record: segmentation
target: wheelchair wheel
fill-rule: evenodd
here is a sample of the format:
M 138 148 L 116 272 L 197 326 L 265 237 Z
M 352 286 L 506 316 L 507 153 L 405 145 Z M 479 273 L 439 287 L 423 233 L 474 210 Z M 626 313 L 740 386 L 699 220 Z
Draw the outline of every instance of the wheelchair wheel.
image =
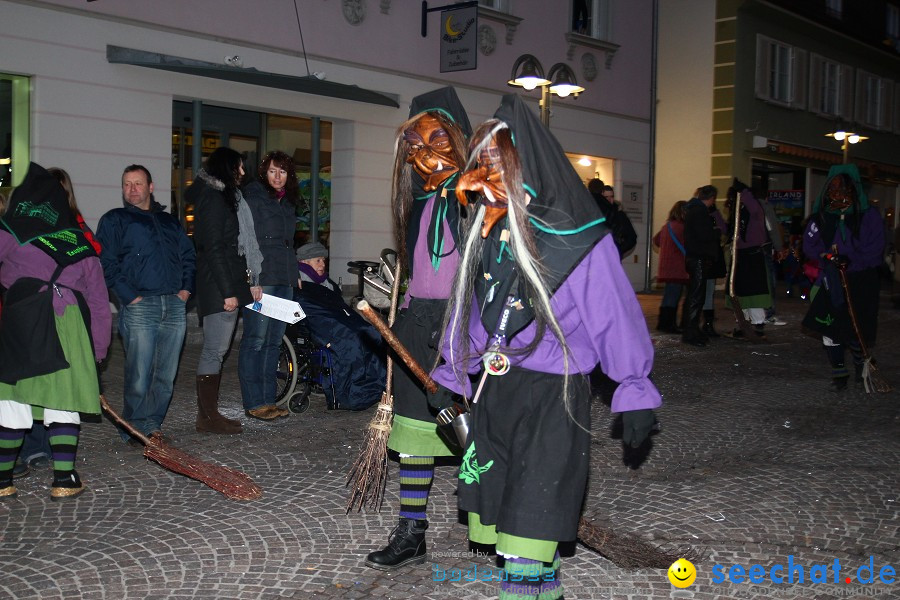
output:
M 290 339 L 285 335 L 282 340 L 279 353 L 279 357 L 276 370 L 276 391 L 275 400 L 277 406 L 283 406 L 294 393 L 298 379 L 298 373 L 297 354 Z
M 288 409 L 291 413 L 298 414 L 305 412 L 309 408 L 310 402 L 311 384 L 307 381 L 305 382 L 301 382 L 296 392 L 292 395 L 290 397 L 287 404 Z

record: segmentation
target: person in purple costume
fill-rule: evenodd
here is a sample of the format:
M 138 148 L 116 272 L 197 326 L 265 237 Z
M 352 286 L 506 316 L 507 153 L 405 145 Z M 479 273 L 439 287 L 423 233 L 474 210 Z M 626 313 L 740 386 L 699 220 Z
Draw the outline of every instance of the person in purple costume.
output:
M 448 393 L 460 394 L 472 409 L 472 423 L 459 475 L 459 508 L 468 512 L 470 541 L 493 545 L 505 559 L 506 580 L 500 583 L 500 597 L 561 598 L 563 591 L 559 575 L 558 543 L 575 539 L 588 475 L 590 447 L 590 387 L 586 376 L 598 365 L 619 385 L 612 398 L 612 413 L 623 413 L 623 442 L 633 447 L 643 444 L 655 422 L 653 410 L 661 405 L 660 394 L 649 378 L 654 354 L 644 317 L 601 212 L 569 162 L 558 142 L 519 96 L 506 95 L 494 117 L 478 128 L 471 139 L 469 164 L 456 189 L 457 199 L 467 207 L 461 235 L 461 263 L 450 299 L 441 348 L 445 361 L 431 373 L 444 390 L 433 396 L 434 405 L 446 404 Z M 480 376 L 479 385 L 472 385 L 470 376 Z
M 802 325 L 822 334 L 823 343 L 831 368 L 833 390 L 838 391 L 846 389 L 850 373 L 844 363 L 845 347 L 849 347 L 853 358 L 856 382 L 862 382 L 864 358 L 850 319 L 845 295 L 837 268 L 845 267 L 852 304 L 862 338 L 869 349 L 875 345 L 880 291 L 880 279 L 878 268 L 882 261 L 885 239 L 883 220 L 877 209 L 869 206 L 856 164 L 832 165 L 824 189 L 815 203 L 803 237 L 803 251 L 806 257 L 819 259 L 820 273 L 811 291 L 811 304 Z
M 734 207 L 739 195 L 740 209 L 737 240 L 732 247 L 732 251 L 737 251 L 736 269 L 734 275 L 734 291 L 740 302 L 744 318 L 754 325 L 755 334 L 761 337 L 765 335 L 766 311 L 773 306 L 773 291 L 770 287 L 769 268 L 765 253 L 768 246 L 768 237 L 764 207 L 748 187 L 736 178 L 729 189 L 727 203 L 730 213 L 729 218 L 732 225 L 728 233 L 729 237 L 733 236 L 735 215 Z M 738 328 L 734 328 L 733 335 L 740 337 L 743 332 Z M 731 306 L 730 295 L 727 295 L 726 306 Z
M 16 497 L 17 490 L 12 481 L 13 466 L 26 432 L 32 428 L 33 420 L 42 420 L 48 431 L 54 474 L 50 495 L 53 501 L 74 498 L 86 489 L 74 467 L 80 430 L 80 413 L 100 414 L 99 387 L 96 362 L 105 359 L 110 342 L 111 315 L 107 290 L 100 261 L 69 207 L 67 194 L 54 176 L 37 164 L 31 163 L 25 179 L 13 194 L 6 212 L 0 220 L 0 285 L 7 289 L 0 325 L 0 498 Z
M 438 358 L 440 327 L 458 261 L 457 234 L 459 207 L 453 196 L 459 171 L 465 162 L 466 136 L 472 132 L 467 115 L 452 87 L 445 87 L 416 97 L 412 100 L 408 120 L 398 128 L 392 196 L 392 204 L 398 259 L 409 276 L 408 290 L 392 330 L 420 365 L 432 366 Z M 394 414 L 388 447 L 400 454 L 400 500 L 399 523 L 391 533 L 387 547 L 366 556 L 365 565 L 382 570 L 392 570 L 404 565 L 420 563 L 426 559 L 425 532 L 428 526 L 426 511 L 436 456 L 452 456 L 460 451 L 440 434 L 424 388 L 406 367 L 397 361 L 393 370 Z

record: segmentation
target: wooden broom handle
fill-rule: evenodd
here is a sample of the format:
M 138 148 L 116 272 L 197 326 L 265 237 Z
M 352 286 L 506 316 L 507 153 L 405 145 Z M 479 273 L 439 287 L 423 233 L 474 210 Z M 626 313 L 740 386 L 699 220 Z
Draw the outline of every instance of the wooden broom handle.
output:
M 388 343 L 403 363 L 407 365 L 413 373 L 420 381 L 428 392 L 432 394 L 436 393 L 438 389 L 438 385 L 424 370 L 395 335 L 381 317 L 374 311 L 366 300 L 361 300 L 355 307 L 379 332 Z

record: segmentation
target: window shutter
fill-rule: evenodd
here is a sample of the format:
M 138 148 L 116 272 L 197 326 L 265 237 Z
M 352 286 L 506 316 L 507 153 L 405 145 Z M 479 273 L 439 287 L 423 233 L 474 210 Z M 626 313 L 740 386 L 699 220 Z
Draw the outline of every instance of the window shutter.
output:
M 823 114 L 823 80 L 822 73 L 824 61 L 821 56 L 813 53 L 810 57 L 809 82 L 809 110 L 817 114 Z
M 791 107 L 798 110 L 804 110 L 807 106 L 807 51 L 792 46 L 791 53 L 792 60 L 791 85 Z
M 866 123 L 867 102 L 866 83 L 868 74 L 861 70 L 857 70 L 856 74 L 854 106 L 854 120 L 862 123 Z
M 892 127 L 892 119 L 894 110 L 893 93 L 893 87 L 889 81 L 883 79 L 881 88 L 882 92 L 882 99 L 880 125 L 883 130 L 890 131 Z
M 846 65 L 841 66 L 839 99 L 840 103 L 839 110 L 839 114 L 844 120 L 849 121 L 853 120 L 854 96 L 854 77 L 853 68 Z
M 895 133 L 900 133 L 900 83 L 896 83 L 894 86 L 894 91 L 893 112 L 894 117 L 893 120 L 893 129 Z
M 769 98 L 769 79 L 770 75 L 769 58 L 770 54 L 769 50 L 771 43 L 769 39 L 761 35 L 757 35 L 756 62 L 756 72 L 755 89 L 756 97 L 764 100 Z

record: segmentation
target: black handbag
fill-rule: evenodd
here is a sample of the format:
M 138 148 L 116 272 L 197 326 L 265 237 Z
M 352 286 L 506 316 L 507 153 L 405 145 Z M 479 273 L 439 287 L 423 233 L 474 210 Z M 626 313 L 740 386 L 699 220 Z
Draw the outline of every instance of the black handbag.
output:
M 65 355 L 58 336 L 53 305 L 53 294 L 57 292 L 54 284 L 63 268 L 60 264 L 49 281 L 28 277 L 18 278 L 6 292 L 0 318 L 0 382 L 13 385 L 20 380 L 56 372 L 70 367 Z

